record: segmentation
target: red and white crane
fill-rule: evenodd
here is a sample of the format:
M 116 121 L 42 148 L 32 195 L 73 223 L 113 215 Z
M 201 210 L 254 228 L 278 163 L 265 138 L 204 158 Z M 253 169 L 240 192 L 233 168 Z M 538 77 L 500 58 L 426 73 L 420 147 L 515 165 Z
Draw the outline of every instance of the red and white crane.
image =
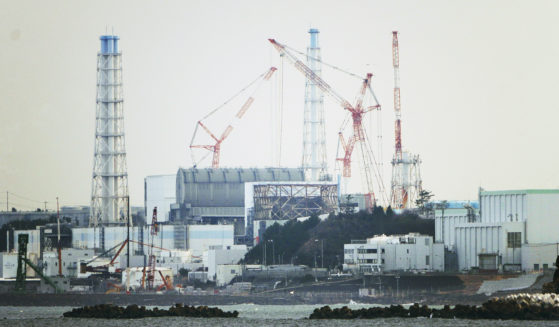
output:
M 361 153 L 361 167 L 363 171 L 367 190 L 365 194 L 368 208 L 373 208 L 377 203 L 377 199 L 375 195 L 374 178 L 377 182 L 377 188 L 381 196 L 385 199 L 384 188 L 368 138 L 362 124 L 364 115 L 369 112 L 375 110 L 380 110 L 380 106 L 376 100 L 370 84 L 373 75 L 369 73 L 363 80 L 355 105 L 353 105 L 337 92 L 326 82 L 293 54 L 289 51 L 287 46 L 279 43 L 273 39 L 268 40 L 274 46 L 276 50 L 286 58 L 308 79 L 314 82 L 322 91 L 328 95 L 341 106 L 350 113 L 352 121 L 352 134 L 346 141 L 341 130 L 339 134 L 340 142 L 344 151 L 343 157 L 335 159 L 343 163 L 343 176 L 347 178 L 351 176 L 351 158 L 356 145 L 359 144 L 359 148 Z M 364 106 L 363 101 L 367 89 L 371 92 L 375 100 L 375 104 L 371 106 Z
M 190 146 L 193 165 L 197 166 L 207 155 L 197 160 L 192 149 L 198 148 L 199 149 L 204 149 L 209 151 L 213 154 L 212 163 L 212 168 L 219 168 L 220 158 L 220 152 L 223 141 L 227 138 L 232 131 L 234 127 L 243 117 L 254 101 L 254 94 L 263 81 L 268 81 L 277 69 L 275 67 L 271 67 L 254 81 L 248 85 L 235 95 L 220 106 L 212 111 L 197 122 L 191 141 Z M 202 121 L 211 116 L 226 105 L 232 100 L 251 86 L 258 82 L 260 82 L 254 91 L 244 103 L 237 113 L 233 118 L 233 121 L 229 123 L 223 132 L 219 138 L 213 133 L 210 130 Z M 216 142 L 212 144 L 194 144 L 198 129 L 200 127 Z

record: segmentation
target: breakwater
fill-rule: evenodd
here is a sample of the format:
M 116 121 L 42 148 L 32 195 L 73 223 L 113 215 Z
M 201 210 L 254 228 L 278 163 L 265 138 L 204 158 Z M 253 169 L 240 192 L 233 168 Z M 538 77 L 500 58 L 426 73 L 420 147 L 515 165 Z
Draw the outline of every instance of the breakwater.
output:
M 108 304 L 102 304 L 77 308 L 63 314 L 64 318 L 92 318 L 115 319 L 132 319 L 152 317 L 193 317 L 216 318 L 234 318 L 238 316 L 238 311 L 227 312 L 215 307 L 199 306 L 185 306 L 181 304 L 177 304 L 169 308 L 168 310 L 156 308 L 149 310 L 145 306 L 131 305 L 124 307 Z
M 328 305 L 314 310 L 308 319 L 364 319 L 387 318 L 413 318 L 418 317 L 454 319 L 452 318 L 467 319 L 492 319 L 515 320 L 559 320 L 559 295 L 552 293 L 550 294 L 515 294 L 504 297 L 499 297 L 491 299 L 485 302 L 481 306 L 467 305 L 459 305 L 452 306 L 446 305 L 441 309 L 436 309 L 430 308 L 426 305 L 421 306 L 417 303 L 407 308 L 400 305 L 394 305 L 387 307 L 376 307 L 353 310 L 345 306 L 341 308 L 331 309 Z

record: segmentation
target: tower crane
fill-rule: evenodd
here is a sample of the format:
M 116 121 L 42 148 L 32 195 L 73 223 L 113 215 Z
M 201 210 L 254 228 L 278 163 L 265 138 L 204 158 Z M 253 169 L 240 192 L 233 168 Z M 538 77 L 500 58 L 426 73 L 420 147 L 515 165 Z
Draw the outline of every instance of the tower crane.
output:
M 234 128 L 235 123 L 241 119 L 253 103 L 254 101 L 254 94 L 262 82 L 269 80 L 277 68 L 271 67 L 265 72 L 235 95 L 220 106 L 212 111 L 197 122 L 191 141 L 190 146 L 193 165 L 197 166 L 199 162 L 207 156 L 202 157 L 200 160 L 196 160 L 192 151 L 192 149 L 198 148 L 207 150 L 213 153 L 212 164 L 212 168 L 219 168 L 220 156 L 220 152 L 223 141 L 227 138 Z M 211 116 L 251 86 L 257 82 L 260 82 L 252 95 L 246 100 L 233 119 L 234 121 L 229 123 L 219 138 L 201 121 L 203 121 Z M 198 129 L 200 127 L 216 142 L 212 144 L 194 144 Z
M 380 110 L 380 106 L 376 100 L 370 84 L 373 75 L 369 72 L 363 80 L 355 105 L 353 105 L 336 91 L 325 81 L 315 73 L 292 53 L 287 46 L 280 43 L 273 39 L 268 39 L 277 51 L 290 61 L 293 66 L 298 70 L 308 79 L 314 82 L 322 91 L 328 95 L 344 109 L 348 111 L 351 116 L 352 122 L 352 134 L 346 141 L 341 130 L 339 136 L 340 142 L 344 151 L 343 157 L 335 159 L 343 163 L 343 177 L 351 177 L 351 157 L 357 143 L 361 152 L 361 159 L 367 190 L 365 194 L 368 209 L 373 208 L 377 201 L 374 190 L 374 184 L 373 179 L 377 180 L 380 195 L 385 199 L 383 182 L 380 176 L 380 172 L 376 169 L 375 158 L 371 149 L 369 140 L 362 125 L 363 117 L 366 113 L 375 110 Z M 371 92 L 376 104 L 371 106 L 363 106 L 363 100 L 367 89 Z

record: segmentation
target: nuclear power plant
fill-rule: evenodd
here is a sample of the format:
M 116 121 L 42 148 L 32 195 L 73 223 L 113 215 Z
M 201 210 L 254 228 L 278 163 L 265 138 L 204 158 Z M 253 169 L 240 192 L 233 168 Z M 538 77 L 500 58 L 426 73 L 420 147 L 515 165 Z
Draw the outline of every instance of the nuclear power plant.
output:
M 353 73 L 323 61 L 318 28 L 309 28 L 309 43 L 305 53 L 275 39 L 262 40 L 272 49 L 274 65 L 263 67 L 259 76 L 232 96 L 224 96 L 220 107 L 191 111 L 192 137 L 183 144 L 192 161 L 174 172 L 143 176 L 143 207 L 130 206 L 124 124 L 123 61 L 118 35 L 101 35 L 96 67 L 95 125 L 90 206 L 57 208 L 56 220 L 29 230 L 7 230 L 6 251 L 0 255 L 0 277 L 17 279 L 18 290 L 25 290 L 25 278 L 37 275 L 55 292 L 96 289 L 101 284 L 90 281 L 98 277 L 111 282 L 101 286 L 108 293 L 176 291 L 180 294 L 199 294 L 200 290 L 188 289 L 172 280 L 179 277 L 195 285 L 214 283 L 231 293 L 252 290 L 242 276 L 250 277 L 251 281 L 266 280 L 268 292 L 292 277 L 314 283 L 320 278 L 345 278 L 349 274 L 377 276 L 389 271 L 400 278 L 400 271 L 411 275 L 480 270 L 494 272 L 537 272 L 550 267 L 555 257 L 557 238 L 549 231 L 557 228 L 559 190 L 537 190 L 487 191 L 480 188 L 477 201 L 466 202 L 452 201 L 431 202 L 422 180 L 420 155 L 404 148 L 400 79 L 400 48 L 397 31 L 392 31 L 392 47 L 394 134 L 390 182 L 383 174 L 382 139 L 380 116 L 382 108 L 373 86 L 374 72 Z M 283 104 L 283 71 L 288 69 L 301 73 L 305 80 L 301 85 L 300 118 L 302 123 L 301 150 L 290 149 L 289 155 L 302 159 L 296 167 L 280 166 L 283 123 L 275 125 L 279 130 L 258 127 L 259 136 L 280 137 L 271 147 L 273 167 L 265 167 L 265 150 L 253 167 L 233 167 L 226 148 L 242 147 L 230 136 L 255 126 L 244 126 L 253 106 L 263 105 L 262 92 L 270 91 L 272 107 L 281 111 Z M 337 219 L 347 221 L 375 217 L 390 226 L 401 215 L 422 221 L 432 219 L 433 234 L 374 235 L 376 226 L 369 236 L 347 242 L 316 237 L 305 241 L 307 252 L 302 250 L 287 258 L 276 252 L 277 241 L 265 237 L 271 231 L 292 226 L 321 227 Z M 340 92 L 336 79 L 327 79 L 324 69 L 331 69 L 349 79 L 354 93 Z M 336 277 L 323 265 L 325 241 L 327 251 L 336 246 L 342 255 L 335 255 Z M 332 102 L 342 119 L 328 120 L 324 109 L 326 100 Z M 261 249 L 262 255 L 257 264 L 247 264 L 243 259 L 251 249 Z M 327 140 L 337 140 L 337 150 L 330 163 L 327 154 Z M 297 256 L 314 259 L 314 267 L 296 265 Z M 292 238 L 310 237 L 309 230 L 301 229 Z M 330 226 L 316 232 L 326 235 Z M 81 279 L 77 282 L 67 282 L 64 278 Z M 340 239 L 348 236 L 340 229 Z M 388 42 L 384 48 L 390 54 Z M 29 216 L 37 217 L 40 210 Z

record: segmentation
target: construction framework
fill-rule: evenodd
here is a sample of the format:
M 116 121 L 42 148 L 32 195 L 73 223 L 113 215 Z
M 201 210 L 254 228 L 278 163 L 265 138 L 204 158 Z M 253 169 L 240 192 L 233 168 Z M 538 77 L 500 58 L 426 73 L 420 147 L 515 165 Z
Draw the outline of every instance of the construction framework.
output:
M 338 190 L 336 184 L 314 183 L 295 184 L 291 183 L 264 183 L 253 185 L 254 212 L 254 220 L 285 220 L 321 214 L 331 213 L 338 209 Z

